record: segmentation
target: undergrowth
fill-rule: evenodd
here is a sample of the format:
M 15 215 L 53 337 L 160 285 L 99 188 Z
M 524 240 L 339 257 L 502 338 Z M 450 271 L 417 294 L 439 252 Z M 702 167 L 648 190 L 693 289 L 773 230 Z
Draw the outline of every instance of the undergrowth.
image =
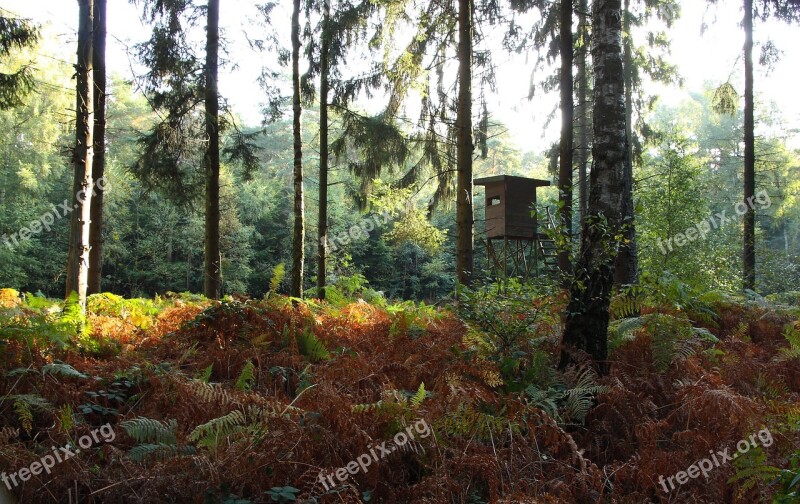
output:
M 277 294 L 281 272 L 277 270 L 270 293 L 262 299 L 212 302 L 187 294 L 171 294 L 151 300 L 126 300 L 110 294 L 91 296 L 86 319 L 76 319 L 68 303 L 0 290 L 0 384 L 0 472 L 13 473 L 39 459 L 52 446 L 74 446 L 80 437 L 107 423 L 115 429 L 115 441 L 92 446 L 48 473 L 35 475 L 12 491 L 25 502 L 74 502 L 91 494 L 95 502 L 318 502 L 510 503 L 525 502 L 796 502 L 800 488 L 800 316 L 794 307 L 749 295 L 697 294 L 673 277 L 649 278 L 616 294 L 611 304 L 611 374 L 598 378 L 590 368 L 555 369 L 566 299 L 562 294 L 510 284 L 460 291 L 454 310 L 386 300 L 355 277 L 327 289 L 328 301 L 294 300 Z M 657 482 L 767 427 L 775 442 L 666 494 Z M 424 422 L 430 430 L 332 486 L 320 479 Z

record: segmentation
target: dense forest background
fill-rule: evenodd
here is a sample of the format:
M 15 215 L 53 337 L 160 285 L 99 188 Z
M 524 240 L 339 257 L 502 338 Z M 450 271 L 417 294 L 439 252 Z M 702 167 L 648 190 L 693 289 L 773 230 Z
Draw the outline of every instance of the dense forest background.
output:
M 645 118 L 650 132 L 635 171 L 641 269 L 658 276 L 667 271 L 702 289 L 732 289 L 741 284 L 741 220 L 736 218 L 734 206 L 741 198 L 742 112 L 727 116 L 713 111 L 714 82 L 677 106 L 657 105 Z M 138 157 L 140 135 L 155 123 L 156 115 L 134 84 L 114 75 L 109 83 L 107 216 L 103 233 L 106 246 L 103 270 L 103 289 L 128 296 L 146 296 L 169 291 L 202 291 L 203 225 L 201 199 L 179 202 L 167 192 L 147 189 L 131 170 Z M 72 171 L 66 151 L 74 138 L 73 123 L 67 114 L 74 97 L 70 51 L 56 46 L 56 39 L 46 34 L 36 48 L 20 51 L 8 65 L 37 60 L 34 73 L 37 89 L 22 107 L 0 111 L 2 146 L 0 209 L 0 229 L 6 236 L 40 217 L 70 196 Z M 292 119 L 285 116 L 264 127 L 253 125 L 242 129 L 258 136 L 258 170 L 247 174 L 241 165 L 231 161 L 223 165 L 221 242 L 224 294 L 264 295 L 275 266 L 291 263 Z M 430 228 L 423 223 L 435 184 L 422 181 L 406 194 L 413 210 L 394 207 L 392 218 L 330 253 L 332 281 L 362 276 L 372 288 L 393 298 L 438 300 L 452 291 L 454 283 L 454 206 L 445 204 L 430 214 Z M 765 295 L 795 290 L 800 283 L 798 243 L 800 236 L 800 151 L 791 143 L 797 132 L 784 128 L 784 118 L 768 96 L 758 95 L 757 188 L 769 194 L 770 206 L 756 205 L 758 230 L 757 290 Z M 0 246 L 0 284 L 49 296 L 59 296 L 65 272 L 69 219 L 63 219 L 16 247 Z M 475 175 L 512 174 L 556 181 L 556 169 L 546 152 L 522 152 L 510 141 L 506 125 L 491 123 L 486 158 L 475 159 Z M 347 171 L 347 158 L 333 162 L 330 204 L 331 236 L 336 237 L 393 205 L 377 196 L 371 209 L 362 211 L 354 195 L 360 182 Z M 318 117 L 315 105 L 303 115 L 307 157 L 307 284 L 311 288 L 315 270 L 316 159 L 318 150 Z M 732 222 L 701 239 L 663 255 L 658 243 L 724 210 Z M 540 189 L 540 206 L 557 207 L 557 189 Z M 476 236 L 482 237 L 483 198 L 475 198 Z M 481 271 L 486 263 L 485 246 L 476 242 L 476 264 Z M 333 113 L 332 138 L 341 131 L 340 122 Z M 407 166 L 394 169 L 396 174 L 404 173 Z M 391 184 L 391 173 L 383 176 Z

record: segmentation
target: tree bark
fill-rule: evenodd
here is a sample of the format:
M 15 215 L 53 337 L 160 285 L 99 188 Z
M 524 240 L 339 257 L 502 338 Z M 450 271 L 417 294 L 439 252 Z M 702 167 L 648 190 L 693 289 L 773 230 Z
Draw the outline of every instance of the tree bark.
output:
M 579 36 L 582 43 L 577 55 L 578 81 L 578 165 L 579 181 L 579 225 L 583 222 L 587 213 L 588 199 L 588 186 L 587 175 L 589 148 L 589 104 L 588 99 L 589 77 L 587 69 L 588 38 L 589 34 L 586 14 L 588 9 L 587 0 L 579 0 Z
M 458 23 L 458 99 L 456 124 L 457 176 L 456 213 L 456 257 L 457 281 L 463 285 L 471 285 L 474 265 L 474 248 L 473 227 L 474 219 L 472 198 L 473 194 L 473 175 L 472 154 L 474 148 L 472 134 L 472 89 L 473 41 L 473 0 L 458 0 Z
M 613 282 L 614 262 L 618 246 L 616 239 L 622 223 L 621 203 L 627 148 L 625 109 L 625 92 L 622 61 L 621 32 L 621 0 L 594 0 L 593 8 L 592 58 L 595 78 L 593 126 L 594 130 L 593 157 L 588 213 L 583 225 L 580 254 L 576 263 L 575 276 L 571 287 L 561 351 L 560 368 L 582 362 L 588 353 L 600 375 L 607 373 L 607 332 L 609 317 L 608 309 Z
M 293 262 L 291 287 L 290 294 L 294 297 L 301 298 L 303 294 L 304 242 L 305 227 L 304 218 L 303 174 L 302 157 L 301 114 L 300 79 L 299 65 L 300 53 L 300 0 L 294 0 L 291 25 L 293 97 L 293 137 L 294 159 L 293 169 L 294 179 L 294 217 L 293 250 L 292 256 Z
M 92 176 L 96 186 L 96 191 L 91 200 L 90 248 L 88 287 L 88 294 L 101 293 L 103 237 L 102 239 L 104 197 L 106 113 L 106 46 L 107 24 L 106 20 L 107 0 L 95 0 L 95 6 L 93 30 L 94 114 L 94 155 L 92 167 Z
M 204 158 L 206 178 L 204 284 L 204 295 L 210 299 L 219 299 L 221 284 L 221 263 L 219 230 L 220 224 L 220 203 L 219 199 L 220 181 L 218 69 L 219 33 L 219 17 L 220 7 L 219 0 L 208 0 L 205 81 L 205 128 L 208 141 Z
M 82 312 L 85 312 L 87 291 L 90 248 L 89 235 L 91 216 L 91 200 L 93 189 L 92 175 L 94 106 L 93 97 L 93 36 L 94 0 L 79 0 L 79 21 L 76 75 L 76 142 L 73 158 L 74 163 L 73 204 L 74 211 L 71 217 L 70 241 L 66 283 L 66 293 L 67 297 L 76 291 Z
M 558 251 L 558 263 L 562 276 L 563 281 L 568 282 L 571 266 L 569 258 L 572 240 L 572 229 L 573 153 L 573 122 L 574 114 L 573 91 L 573 46 L 572 23 L 573 8 L 572 0 L 561 0 L 560 13 L 560 56 L 561 60 L 560 79 L 560 102 L 562 126 L 561 125 L 559 178 L 558 182 L 561 223 L 568 238 L 569 247 L 565 250 Z
M 743 27 L 745 34 L 744 52 L 745 64 L 745 92 L 744 127 L 744 203 L 747 210 L 744 216 L 743 245 L 743 289 L 755 290 L 755 264 L 756 260 L 755 247 L 755 210 L 752 204 L 755 193 L 755 156 L 754 123 L 754 86 L 753 63 L 753 0 L 744 0 L 744 12 Z
M 325 300 L 325 290 L 327 278 L 327 245 L 328 223 L 328 172 L 329 166 L 328 137 L 329 126 L 328 117 L 329 71 L 330 33 L 330 5 L 329 0 L 323 0 L 323 13 L 320 58 L 320 143 L 319 178 L 318 247 L 317 282 L 318 298 Z
M 635 209 L 633 199 L 633 130 L 632 125 L 633 63 L 630 15 L 630 0 L 625 0 L 623 11 L 623 66 L 625 85 L 625 99 L 626 135 L 628 139 L 627 158 L 625 164 L 622 211 L 624 220 L 623 237 L 616 260 L 615 273 L 615 285 L 619 286 L 637 283 L 638 275 L 638 252 L 635 228 Z

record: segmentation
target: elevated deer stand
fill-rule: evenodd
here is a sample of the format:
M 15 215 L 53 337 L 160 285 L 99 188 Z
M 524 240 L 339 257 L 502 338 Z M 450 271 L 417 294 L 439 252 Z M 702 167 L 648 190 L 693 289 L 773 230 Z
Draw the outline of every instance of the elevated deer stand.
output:
M 488 268 L 491 276 L 500 279 L 515 277 L 525 282 L 542 271 L 552 272 L 555 267 L 555 246 L 550 238 L 538 231 L 536 212 L 536 188 L 550 185 L 549 181 L 509 175 L 498 175 L 474 180 L 474 185 L 485 186 L 485 226 Z M 548 211 L 548 225 L 551 219 Z M 539 265 L 539 255 L 543 260 Z

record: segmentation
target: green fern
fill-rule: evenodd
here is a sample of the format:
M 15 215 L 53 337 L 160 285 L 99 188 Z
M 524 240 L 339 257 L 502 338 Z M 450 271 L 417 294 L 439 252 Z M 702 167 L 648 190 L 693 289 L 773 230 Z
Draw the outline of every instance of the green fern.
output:
M 16 413 L 22 427 L 25 432 L 30 436 L 32 429 L 33 415 L 31 409 L 30 404 L 22 400 L 14 400 L 13 408 Z
M 270 292 L 274 294 L 278 292 L 279 288 L 285 277 L 285 264 L 282 262 L 273 267 L 272 274 L 269 284 Z
M 779 349 L 783 359 L 785 360 L 800 359 L 800 332 L 796 324 L 789 324 L 784 328 L 783 335 L 790 346 Z
M 188 439 L 193 442 L 198 443 L 198 445 L 213 448 L 217 446 L 220 440 L 240 431 L 246 422 L 245 414 L 239 410 L 234 410 L 227 414 L 213 419 L 203 424 L 199 425 L 189 434 Z
M 191 455 L 197 452 L 193 446 L 178 446 L 167 444 L 146 443 L 138 445 L 131 449 L 128 453 L 129 458 L 135 462 L 157 461 L 161 461 L 180 456 Z
M 330 359 L 330 353 L 321 341 L 316 336 L 312 331 L 308 330 L 297 335 L 296 338 L 299 349 L 302 355 L 312 362 L 317 362 L 321 360 L 326 360 Z
M 740 497 L 744 496 L 748 490 L 754 488 L 760 484 L 768 483 L 776 479 L 780 475 L 781 469 L 767 465 L 767 457 L 765 452 L 761 446 L 751 447 L 749 451 L 736 457 L 733 462 L 736 472 L 727 482 L 732 483 L 740 482 L 738 493 Z
M 124 421 L 120 425 L 126 432 L 126 433 L 138 443 L 151 443 L 173 445 L 176 443 L 176 433 L 178 425 L 176 419 L 171 419 L 167 422 L 163 422 L 153 419 L 142 417 Z
M 237 379 L 235 384 L 235 388 L 239 390 L 246 391 L 251 389 L 252 383 L 255 379 L 255 365 L 249 360 L 244 366 Z
M 568 421 L 582 423 L 593 405 L 594 396 L 599 394 L 608 392 L 610 388 L 604 385 L 600 385 L 596 384 L 597 376 L 592 367 L 585 367 L 578 374 L 575 385 L 566 391 L 564 396 L 565 400 L 563 417 Z
M 416 393 L 410 398 L 411 405 L 413 409 L 418 409 L 426 397 L 426 393 L 424 383 L 422 381 Z
M 80 372 L 70 365 L 59 361 L 53 361 L 55 362 L 44 365 L 41 370 L 43 375 L 45 374 L 58 375 L 69 377 L 84 379 L 89 378 L 89 376 Z

